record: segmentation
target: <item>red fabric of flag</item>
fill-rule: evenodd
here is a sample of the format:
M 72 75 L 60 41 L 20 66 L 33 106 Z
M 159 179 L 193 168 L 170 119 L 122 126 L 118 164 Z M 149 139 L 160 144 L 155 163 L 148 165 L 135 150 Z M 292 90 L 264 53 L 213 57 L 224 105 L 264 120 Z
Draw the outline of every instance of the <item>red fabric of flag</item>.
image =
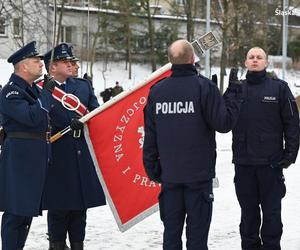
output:
M 97 173 L 111 208 L 120 230 L 124 231 L 154 212 L 158 210 L 158 195 L 160 191 L 160 185 L 149 180 L 144 170 L 142 159 L 142 150 L 144 135 L 144 128 L 143 109 L 146 103 L 150 87 L 158 81 L 172 74 L 169 66 L 162 72 L 157 74 L 144 83 L 138 88 L 134 90 L 117 101 L 112 101 L 112 106 L 106 103 L 102 106 L 109 105 L 104 109 L 99 108 L 95 115 L 87 121 L 86 137 L 96 168 Z

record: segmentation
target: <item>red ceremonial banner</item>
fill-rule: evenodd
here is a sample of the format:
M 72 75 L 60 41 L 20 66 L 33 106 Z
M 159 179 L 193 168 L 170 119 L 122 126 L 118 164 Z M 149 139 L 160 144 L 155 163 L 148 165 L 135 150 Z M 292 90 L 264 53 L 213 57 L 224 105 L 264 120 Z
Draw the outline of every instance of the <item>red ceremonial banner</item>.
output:
M 158 210 L 158 195 L 160 191 L 160 185 L 154 182 L 149 180 L 144 170 L 142 159 L 142 149 L 144 137 L 144 126 L 143 109 L 146 103 L 150 87 L 158 81 L 171 75 L 170 64 L 167 64 L 156 72 L 152 73 L 148 80 L 140 84 L 130 91 L 123 92 L 110 101 L 104 104 L 81 119 L 81 121 L 86 121 L 85 132 L 86 138 L 96 169 L 98 176 L 105 193 L 108 202 L 116 220 L 120 231 L 124 232 L 137 223 Z

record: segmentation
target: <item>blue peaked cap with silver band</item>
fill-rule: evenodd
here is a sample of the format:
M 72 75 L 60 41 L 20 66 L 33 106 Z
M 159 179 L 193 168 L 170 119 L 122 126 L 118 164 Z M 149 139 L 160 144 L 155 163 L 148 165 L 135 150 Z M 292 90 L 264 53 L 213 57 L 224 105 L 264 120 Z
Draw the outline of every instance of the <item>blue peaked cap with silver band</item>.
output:
M 32 41 L 21 48 L 10 56 L 7 60 L 8 63 L 12 63 L 14 65 L 23 60 L 27 58 L 34 57 L 38 57 L 43 58 L 43 55 L 40 55 L 37 49 L 36 45 L 36 41 Z
M 72 60 L 72 56 L 68 53 L 69 45 L 65 43 L 62 43 L 58 45 L 53 49 L 53 61 L 64 60 Z M 52 49 L 45 54 L 44 55 L 44 61 L 45 65 L 49 65 L 51 59 L 52 51 Z
M 68 44 L 68 51 L 69 55 L 73 58 L 70 60 L 75 61 L 79 61 L 79 59 L 74 55 L 73 50 L 73 45 L 72 44 Z

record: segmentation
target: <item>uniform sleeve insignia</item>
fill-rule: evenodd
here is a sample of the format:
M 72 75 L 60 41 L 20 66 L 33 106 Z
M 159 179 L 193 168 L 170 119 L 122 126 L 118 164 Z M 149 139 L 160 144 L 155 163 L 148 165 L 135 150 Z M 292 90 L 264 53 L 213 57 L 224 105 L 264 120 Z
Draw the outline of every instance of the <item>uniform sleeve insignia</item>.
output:
M 19 92 L 14 90 L 9 92 L 8 92 L 5 97 L 7 98 L 12 95 L 19 95 Z

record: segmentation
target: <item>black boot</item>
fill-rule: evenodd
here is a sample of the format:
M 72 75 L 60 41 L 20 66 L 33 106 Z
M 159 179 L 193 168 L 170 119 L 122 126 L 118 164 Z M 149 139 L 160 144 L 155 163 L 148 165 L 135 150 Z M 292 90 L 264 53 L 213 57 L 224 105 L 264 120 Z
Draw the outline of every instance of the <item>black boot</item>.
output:
M 54 247 L 52 240 L 51 242 L 51 238 L 49 234 L 50 233 L 47 233 L 49 242 L 49 249 L 47 250 L 55 250 Z M 70 249 L 66 243 L 65 242 L 64 250 L 70 250 Z M 22 250 L 21 248 L 20 250 Z
M 65 246 L 64 250 L 70 250 L 70 249 L 66 243 Z
M 49 246 L 49 250 L 65 250 L 66 243 L 64 242 L 66 241 L 60 242 L 51 242 L 50 240 Z
M 71 245 L 71 250 L 83 250 L 83 242 L 72 242 L 70 243 Z
M 53 242 L 50 242 L 49 240 L 49 250 L 55 250 L 54 247 Z M 70 250 L 70 249 L 66 243 L 64 249 L 65 250 Z M 22 249 L 17 249 L 20 250 L 24 250 Z

